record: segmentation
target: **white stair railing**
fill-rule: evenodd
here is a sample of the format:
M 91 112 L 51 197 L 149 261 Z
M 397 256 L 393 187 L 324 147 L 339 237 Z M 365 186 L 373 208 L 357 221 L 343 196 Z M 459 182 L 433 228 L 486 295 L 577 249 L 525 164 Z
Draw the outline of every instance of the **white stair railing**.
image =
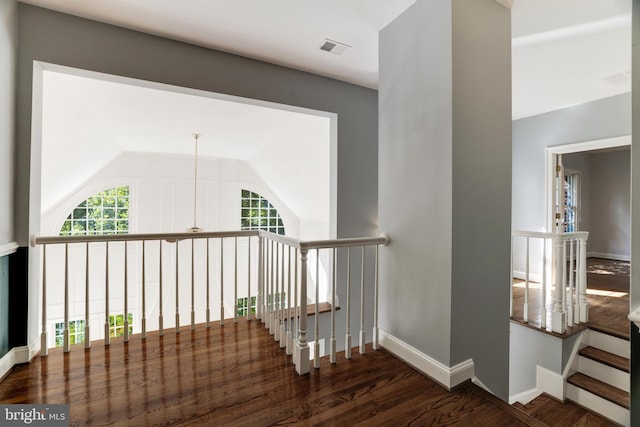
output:
M 587 283 L 586 276 L 586 249 L 588 232 L 556 233 L 512 231 L 512 278 L 524 280 L 524 294 L 522 310 L 523 322 L 530 322 L 531 310 L 530 294 L 531 284 L 535 282 L 540 288 L 538 306 L 540 310 L 540 328 L 548 329 L 547 319 L 548 313 L 547 308 L 551 306 L 551 332 L 565 333 L 567 328 L 588 321 Z M 514 316 L 513 297 L 513 285 L 511 286 L 511 316 Z
M 225 319 L 225 285 L 233 274 L 233 288 L 226 291 L 233 294 L 233 321 L 238 322 L 239 260 L 242 255 L 247 257 L 246 269 L 246 319 L 251 320 L 252 296 L 256 298 L 255 317 L 262 321 L 287 355 L 292 355 L 297 373 L 304 374 L 310 372 L 310 351 L 308 339 L 308 324 L 309 254 L 314 252 L 316 260 L 313 302 L 315 319 L 313 339 L 317 342 L 325 335 L 330 340 L 329 360 L 336 364 L 337 342 L 336 338 L 339 282 L 343 282 L 346 288 L 345 343 L 345 357 L 351 359 L 351 279 L 353 254 L 351 248 L 360 248 L 360 354 L 365 352 L 365 317 L 373 321 L 373 347 L 378 349 L 377 312 L 379 246 L 389 243 L 387 236 L 305 242 L 276 234 L 259 231 L 216 232 L 35 237 L 32 244 L 42 246 L 42 307 L 41 356 L 47 356 L 49 345 L 49 289 L 60 277 L 50 277 L 51 264 L 56 262 L 51 253 L 52 248 L 60 245 L 64 247 L 63 294 L 63 347 L 65 352 L 71 351 L 70 307 L 82 299 L 84 308 L 84 348 L 90 348 L 92 316 L 96 317 L 95 306 L 93 312 L 88 292 L 97 293 L 104 285 L 104 310 L 96 314 L 104 321 L 104 346 L 110 345 L 111 314 L 123 315 L 124 340 L 129 341 L 129 302 L 131 289 L 141 296 L 140 337 L 145 340 L 150 329 L 148 309 L 151 295 L 157 292 L 157 329 L 159 337 L 165 333 L 164 306 L 166 300 L 163 287 L 167 282 L 175 285 L 175 334 L 180 333 L 181 323 L 180 310 L 190 311 L 190 329 L 194 331 L 199 314 L 206 328 L 212 326 L 210 299 L 214 294 L 215 283 L 211 263 L 219 269 L 220 310 L 219 323 L 223 325 Z M 319 261 L 323 250 L 330 253 L 331 266 L 328 302 L 330 307 L 330 331 L 320 331 Z M 80 264 L 85 267 L 81 293 L 77 290 L 71 298 L 70 277 L 76 277 Z M 90 270 L 91 263 L 99 263 L 99 251 L 104 251 L 104 278 L 96 281 L 96 272 Z M 71 247 L 82 247 L 84 259 L 74 264 L 69 254 Z M 212 259 L 210 241 L 220 240 L 218 260 Z M 348 277 L 339 280 L 337 265 L 344 261 Z M 375 256 L 374 271 L 367 274 L 365 258 Z M 225 252 L 225 241 L 233 241 L 233 261 Z M 156 268 L 147 268 L 156 259 L 158 263 L 154 284 L 148 281 Z M 319 367 L 319 345 L 314 345 L 314 367 Z M 246 249 L 239 255 L 238 239 L 246 239 Z M 364 301 L 369 291 L 374 295 L 374 307 Z M 189 261 L 190 274 L 180 267 L 181 263 Z M 225 273 L 225 257 L 234 273 Z M 252 259 L 251 244 L 258 246 Z M 206 304 L 197 301 L 206 294 Z M 150 251 L 157 252 L 157 259 Z M 122 248 L 124 256 L 118 255 Z

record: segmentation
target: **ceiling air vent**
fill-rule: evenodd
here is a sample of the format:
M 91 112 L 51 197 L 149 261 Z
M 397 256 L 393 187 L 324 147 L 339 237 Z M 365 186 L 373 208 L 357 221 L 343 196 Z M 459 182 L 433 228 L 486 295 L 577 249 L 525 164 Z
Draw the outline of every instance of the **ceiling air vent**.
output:
M 351 48 L 349 45 L 332 40 L 326 39 L 320 47 L 321 50 L 332 53 L 337 55 L 341 55 L 346 49 Z

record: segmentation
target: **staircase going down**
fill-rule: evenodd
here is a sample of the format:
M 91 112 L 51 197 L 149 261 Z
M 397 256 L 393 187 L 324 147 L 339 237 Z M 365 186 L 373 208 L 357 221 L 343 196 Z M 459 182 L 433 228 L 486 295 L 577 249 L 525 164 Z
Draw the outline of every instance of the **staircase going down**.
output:
M 586 338 L 572 366 L 572 374 L 567 378 L 566 391 L 567 398 L 615 422 L 625 426 L 630 424 L 629 401 L 629 391 L 630 383 L 629 368 L 630 346 L 628 338 L 613 335 L 591 328 L 587 332 Z

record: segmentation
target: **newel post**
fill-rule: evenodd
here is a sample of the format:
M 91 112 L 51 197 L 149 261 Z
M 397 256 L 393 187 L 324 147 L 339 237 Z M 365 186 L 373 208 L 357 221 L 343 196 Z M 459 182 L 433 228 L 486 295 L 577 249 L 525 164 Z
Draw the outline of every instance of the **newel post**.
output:
M 579 249 L 578 282 L 578 316 L 579 322 L 583 323 L 588 321 L 588 303 L 586 294 L 587 282 L 586 269 L 587 237 L 580 237 L 579 242 L 580 251 Z
M 264 293 L 263 289 L 264 285 L 264 255 L 263 251 L 264 241 L 262 236 L 259 236 L 258 241 L 258 280 L 256 304 L 256 318 L 261 321 L 264 317 L 263 312 L 263 297 Z M 250 306 L 250 301 L 248 301 L 248 306 Z
M 565 329 L 566 320 L 564 306 L 564 299 L 565 285 L 563 282 L 563 272 L 567 267 L 562 265 L 563 261 L 563 251 L 565 250 L 564 241 L 557 233 L 553 238 L 553 243 L 554 247 L 553 254 L 554 261 L 553 266 L 555 270 L 554 279 L 555 290 L 553 300 L 552 323 L 552 332 L 563 333 Z
M 300 311 L 299 328 L 297 342 L 295 348 L 295 355 L 294 359 L 296 364 L 296 372 L 301 375 L 309 373 L 310 369 L 310 350 L 307 341 L 307 258 L 308 250 L 303 248 L 300 250 L 301 272 L 300 301 Z

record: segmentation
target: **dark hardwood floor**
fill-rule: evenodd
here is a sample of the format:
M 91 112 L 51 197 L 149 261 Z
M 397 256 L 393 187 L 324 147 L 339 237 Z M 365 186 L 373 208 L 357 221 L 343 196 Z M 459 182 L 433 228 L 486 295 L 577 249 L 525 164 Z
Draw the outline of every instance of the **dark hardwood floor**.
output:
M 546 425 L 470 383 L 466 383 L 449 392 L 384 350 L 374 351 L 369 347 L 365 356 L 355 352 L 352 361 L 339 355 L 337 364 L 332 365 L 324 357 L 320 368 L 303 377 L 296 374 L 289 358 L 282 352 L 259 321 L 242 321 L 206 329 L 200 324 L 195 332 L 185 329 L 178 335 L 171 333 L 161 337 L 151 333 L 145 341 L 134 335 L 128 345 L 115 338 L 108 348 L 97 342 L 86 352 L 82 346 L 74 346 L 69 354 L 54 348 L 46 358 L 37 357 L 31 364 L 18 366 L 0 384 L 0 403 L 65 403 L 70 405 L 71 426 L 119 425 L 145 426 L 156 425 L 260 426 L 290 424 L 298 425 L 389 425 L 532 426 Z M 569 405 L 565 415 L 577 422 L 584 418 L 585 410 Z
M 567 333 L 570 335 L 588 326 L 622 338 L 629 339 L 629 327 L 630 323 L 627 318 L 629 311 L 630 266 L 628 262 L 614 261 L 595 258 L 588 258 L 587 263 L 587 282 L 589 310 L 589 324 L 581 324 L 569 329 Z M 530 286 L 529 301 L 530 305 L 528 325 L 539 329 L 541 324 L 540 296 L 541 290 L 539 284 L 533 282 Z M 524 289 L 520 280 L 515 280 L 513 291 L 513 307 L 514 311 L 512 319 L 525 324 L 523 315 L 524 299 Z M 547 300 L 547 327 L 550 331 L 552 301 L 551 296 L 552 290 L 549 286 Z

